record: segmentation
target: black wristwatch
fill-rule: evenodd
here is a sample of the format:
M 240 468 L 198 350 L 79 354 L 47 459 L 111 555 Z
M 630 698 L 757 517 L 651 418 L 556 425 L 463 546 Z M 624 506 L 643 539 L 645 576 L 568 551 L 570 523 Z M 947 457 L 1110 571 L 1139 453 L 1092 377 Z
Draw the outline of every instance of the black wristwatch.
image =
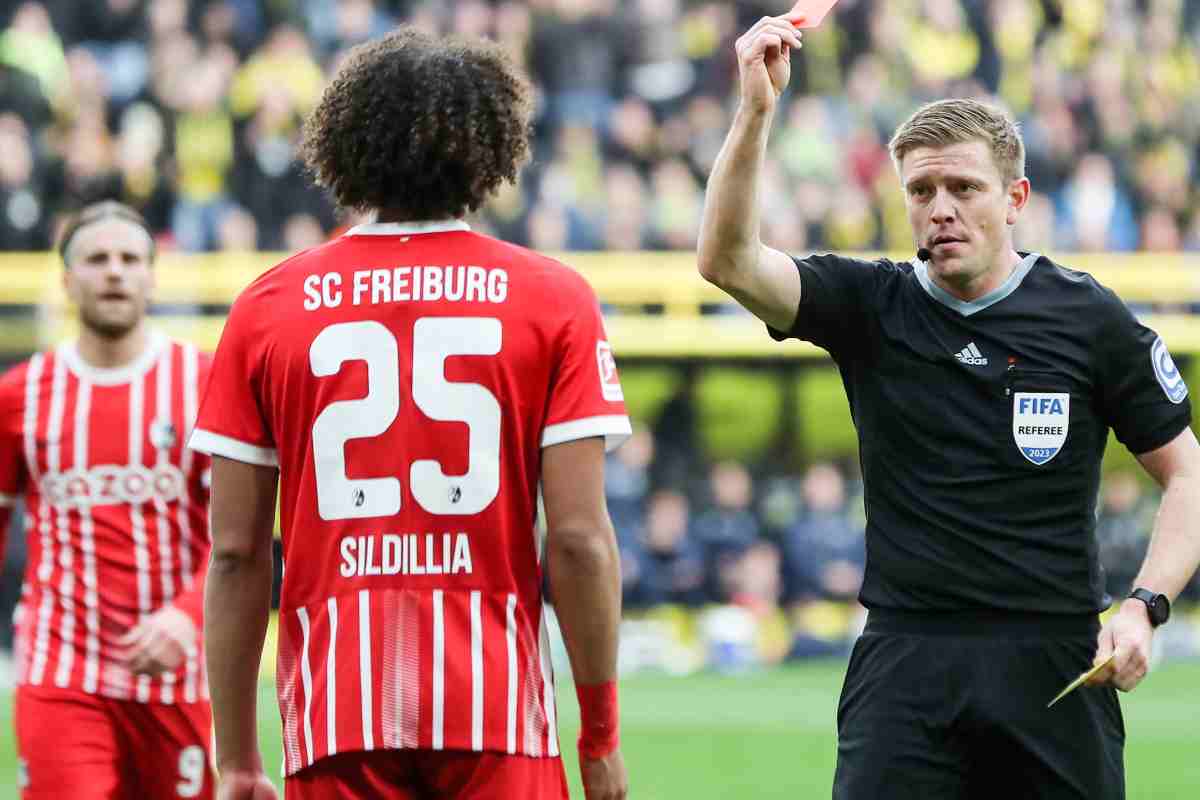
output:
M 1135 588 L 1128 597 L 1143 601 L 1147 607 L 1149 617 L 1152 627 L 1156 628 L 1167 622 L 1170 616 L 1170 602 L 1164 594 L 1156 594 L 1144 588 Z

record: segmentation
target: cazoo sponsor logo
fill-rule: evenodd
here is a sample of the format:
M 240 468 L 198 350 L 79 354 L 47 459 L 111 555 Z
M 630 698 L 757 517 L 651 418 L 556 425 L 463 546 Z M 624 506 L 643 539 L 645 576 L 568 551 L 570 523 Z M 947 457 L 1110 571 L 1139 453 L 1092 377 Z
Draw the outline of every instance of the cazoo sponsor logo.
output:
M 135 466 L 99 465 L 86 470 L 75 470 L 43 476 L 40 486 L 43 496 L 56 507 L 76 508 L 123 504 L 138 505 L 156 500 L 171 502 L 182 497 L 186 489 L 186 479 L 179 467 L 169 464 L 152 467 Z

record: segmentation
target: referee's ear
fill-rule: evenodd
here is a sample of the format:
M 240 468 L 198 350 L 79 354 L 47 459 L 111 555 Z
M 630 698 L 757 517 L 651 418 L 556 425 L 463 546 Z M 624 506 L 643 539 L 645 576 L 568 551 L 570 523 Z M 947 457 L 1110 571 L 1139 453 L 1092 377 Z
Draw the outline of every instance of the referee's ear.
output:
M 1031 192 L 1031 184 L 1027 177 L 1020 177 L 1009 182 L 1007 191 L 1008 205 L 1006 216 L 1006 221 L 1009 226 L 1015 225 L 1021 213 L 1028 202 Z

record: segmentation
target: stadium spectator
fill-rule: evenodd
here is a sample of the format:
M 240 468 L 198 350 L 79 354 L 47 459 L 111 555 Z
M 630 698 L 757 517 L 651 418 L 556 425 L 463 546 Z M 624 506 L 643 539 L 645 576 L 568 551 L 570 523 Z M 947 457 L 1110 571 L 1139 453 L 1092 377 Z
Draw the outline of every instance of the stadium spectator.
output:
M 182 79 L 175 123 L 173 148 L 178 174 L 178 197 L 172 218 L 172 229 L 175 240 L 184 250 L 207 250 L 215 247 L 217 223 L 229 202 L 227 175 L 234 163 L 234 121 L 226 106 L 226 94 L 229 78 L 227 70 L 215 52 L 201 55 L 188 69 L 186 79 Z
M 725 601 L 732 595 L 727 573 L 730 568 L 761 537 L 761 527 L 752 509 L 754 486 L 752 477 L 744 465 L 735 461 L 722 461 L 711 466 L 708 477 L 708 502 L 696 518 L 691 530 L 697 544 L 703 548 L 707 574 L 707 591 L 710 596 Z
M 403 28 L 352 50 L 305 124 L 300 150 L 315 179 L 345 208 L 372 211 L 376 218 L 267 272 L 238 297 L 221 338 L 191 445 L 214 454 L 212 486 L 213 565 L 206 597 L 209 662 L 223 798 L 273 798 L 255 735 L 258 668 L 268 619 L 277 487 L 282 489 L 282 542 L 286 567 L 280 595 L 278 665 L 288 798 L 471 797 L 566 798 L 541 582 L 545 573 L 580 699 L 580 772 L 588 797 L 624 800 L 627 782 L 618 740 L 616 679 L 620 594 L 619 556 L 603 493 L 604 452 L 632 433 L 595 293 L 576 272 L 543 256 L 473 232 L 461 218 L 518 173 L 527 158 L 532 89 L 498 45 L 477 39 L 446 39 Z M 546 536 L 534 531 L 540 485 Z
M 15 8 L 7 28 L 0 33 L 0 62 L 10 67 L 26 71 L 37 80 L 42 95 L 50 100 L 52 105 L 62 106 L 71 92 L 70 79 L 62 42 L 44 5 L 38 2 L 23 2 Z
M 258 246 L 258 228 L 256 219 L 245 209 L 236 205 L 229 205 L 223 209 L 218 221 L 216 234 L 219 250 L 234 252 L 247 252 L 256 250 Z
M 238 69 L 229 88 L 229 106 L 234 115 L 240 119 L 248 117 L 271 96 L 279 92 L 285 93 L 293 106 L 302 115 L 306 114 L 315 106 L 326 79 L 312 55 L 307 37 L 302 31 L 290 25 L 282 25 L 273 30 L 262 46 Z
M 605 197 L 601 221 L 601 249 L 612 252 L 633 252 L 646 249 L 649 245 L 652 226 L 648 212 L 649 199 L 646 182 L 633 166 L 625 163 L 615 163 L 607 167 L 604 175 Z
M 119 176 L 119 188 L 115 193 L 124 203 L 141 210 L 151 230 L 158 234 L 168 231 L 176 200 L 174 186 L 165 168 L 166 126 L 159 111 L 147 102 L 137 102 L 126 107 L 121 114 L 115 146 L 114 166 Z
M 777 613 L 782 594 L 781 557 L 778 547 L 774 543 L 759 539 L 743 552 L 730 566 L 727 572 L 728 602 L 732 605 L 750 610 L 756 617 L 763 617 Z
M 640 541 L 624 546 L 625 559 L 633 563 L 634 573 L 625 586 L 627 600 L 631 608 L 639 608 L 663 604 L 673 604 L 696 607 L 712 600 L 706 589 L 707 572 L 704 549 L 695 541 L 690 529 L 690 504 L 685 493 L 672 489 L 659 489 L 648 498 Z
M 259 246 L 264 250 L 289 250 L 287 232 L 288 222 L 298 215 L 317 218 L 318 234 L 333 227 L 335 219 L 329 204 L 319 195 L 309 190 L 309 181 L 294 159 L 300 131 L 303 109 L 284 86 L 274 85 L 264 90 L 252 115 L 240 123 L 240 132 L 228 182 L 231 195 L 253 215 L 259 232 Z
M 531 70 L 545 94 L 547 120 L 554 126 L 577 124 L 599 127 L 605 124 L 621 83 L 622 71 L 626 57 L 622 43 L 626 40 L 622 17 L 615 13 L 617 0 L 551 0 L 533 20 Z
M 49 104 L 36 78 L 20 67 L 0 61 L 0 109 L 16 114 L 33 130 L 42 130 L 52 118 Z
M 652 433 L 643 425 L 636 425 L 630 438 L 623 446 L 607 456 L 605 488 L 609 512 L 620 542 L 630 541 L 635 538 L 634 532 L 640 525 L 645 509 L 645 502 L 650 490 L 650 467 L 655 457 L 655 444 Z
M 81 3 L 77 13 L 68 18 L 74 26 L 68 35 L 70 40 L 80 42 L 80 47 L 96 60 L 106 79 L 106 96 L 119 108 L 142 92 L 149 75 L 149 61 L 147 52 L 140 42 L 147 36 L 147 24 L 142 3 L 137 0 L 108 0 L 102 3 Z
M 1079 159 L 1072 175 L 1065 184 L 1058 200 L 1061 218 L 1060 225 L 1069 232 L 1072 248 L 1087 252 L 1134 250 L 1139 239 L 1131 201 L 1118 183 L 1111 163 L 1107 156 L 1097 153 L 1087 153 Z
M 39 191 L 42 177 L 35 172 L 37 165 L 27 125 L 19 116 L 9 113 L 0 114 L 0 183 L 0 236 L 18 249 L 33 250 L 40 246 L 47 234 L 47 228 L 50 223 L 43 193 Z
M 808 468 L 802 480 L 803 509 L 798 520 L 786 534 L 783 541 L 786 596 L 791 603 L 810 601 L 814 599 L 855 602 L 861 587 L 865 557 L 863 530 L 852 522 L 847 511 L 847 497 L 845 481 L 840 471 L 832 464 L 818 463 Z

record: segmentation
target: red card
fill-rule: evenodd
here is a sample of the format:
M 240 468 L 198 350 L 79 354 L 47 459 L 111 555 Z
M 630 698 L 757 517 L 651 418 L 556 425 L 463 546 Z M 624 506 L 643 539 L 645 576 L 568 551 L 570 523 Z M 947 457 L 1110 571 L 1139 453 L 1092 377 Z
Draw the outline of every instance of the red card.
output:
M 793 24 L 796 28 L 807 29 L 817 27 L 836 3 L 838 0 L 798 0 L 787 16 L 804 15 L 804 20 Z

